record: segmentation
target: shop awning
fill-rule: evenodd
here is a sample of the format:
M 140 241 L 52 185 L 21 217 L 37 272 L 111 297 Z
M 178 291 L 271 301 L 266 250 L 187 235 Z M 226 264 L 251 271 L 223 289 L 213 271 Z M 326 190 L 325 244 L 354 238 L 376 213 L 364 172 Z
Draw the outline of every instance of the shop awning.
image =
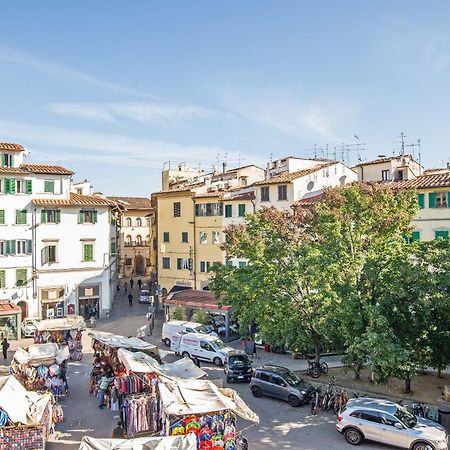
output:
M 259 418 L 245 403 L 236 392 L 230 389 L 220 389 L 213 382 L 205 380 L 172 381 L 161 379 L 159 384 L 160 394 L 164 412 L 170 416 L 185 416 L 193 414 L 205 414 L 212 412 L 227 410 L 233 411 L 235 414 L 244 419 L 255 423 L 259 423 Z
M 78 450 L 197 450 L 197 442 L 194 433 L 189 433 L 191 434 L 179 436 L 135 438 L 136 439 L 100 439 L 87 436 L 83 437 Z
M 188 289 L 170 293 L 164 303 L 166 305 L 177 305 L 187 307 L 209 309 L 214 309 L 226 311 L 232 310 L 232 306 L 220 304 L 220 300 L 210 291 Z
M 51 401 L 51 393 L 39 394 L 33 391 L 27 391 L 23 385 L 13 376 L 7 376 L 5 377 L 0 377 L 0 408 L 4 409 L 12 422 L 33 426 L 37 425 L 41 422 L 42 416 L 49 401 Z
M 5 302 L 7 303 L 0 303 L 0 316 L 7 315 L 12 315 L 16 314 L 21 313 L 21 308 L 14 303 L 10 302 Z
M 13 357 L 19 364 L 25 364 L 36 367 L 42 365 L 49 366 L 55 363 L 60 364 L 64 361 L 69 359 L 69 350 L 67 346 L 60 347 L 55 343 L 48 343 L 44 344 L 36 344 L 32 345 L 26 350 L 19 347 L 16 351 Z
M 124 365 L 126 369 L 136 373 L 157 373 L 171 378 L 180 379 L 198 379 L 206 376 L 206 373 L 195 365 L 191 359 L 185 358 L 176 361 L 172 363 L 160 364 L 152 357 L 142 352 L 131 352 L 125 349 L 121 348 L 117 352 L 119 361 Z
M 36 321 L 36 327 L 38 331 L 52 331 L 75 330 L 86 330 L 86 324 L 82 316 L 66 316 L 68 317 L 53 319 L 49 319 L 40 321 Z

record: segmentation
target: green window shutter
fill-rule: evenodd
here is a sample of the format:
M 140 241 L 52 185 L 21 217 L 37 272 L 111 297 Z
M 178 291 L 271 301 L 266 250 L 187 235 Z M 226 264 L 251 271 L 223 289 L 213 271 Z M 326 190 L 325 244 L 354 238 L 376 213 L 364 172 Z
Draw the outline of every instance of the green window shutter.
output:
M 79 213 L 79 223 L 82 224 L 85 222 L 84 214 L 84 210 L 80 210 Z
M 182 270 L 183 262 L 182 258 L 177 258 L 177 270 Z
M 420 232 L 418 231 L 413 231 L 412 234 L 412 241 L 420 241 Z
M 14 179 L 10 179 L 10 193 L 15 193 L 16 191 L 16 180 Z
M 247 265 L 248 264 L 244 261 L 239 261 L 239 268 L 245 268 Z
M 111 253 L 113 256 L 116 252 L 116 243 L 113 239 L 111 242 Z
M 6 156 L 7 155 L 3 154 L 1 156 L 1 165 L 4 166 L 6 165 Z
M 15 255 L 16 253 L 16 241 L 14 240 L 10 240 L 9 243 L 10 243 L 9 248 L 9 254 L 11 255 Z
M 0 210 L 0 224 L 5 224 L 5 210 Z
M 200 263 L 200 272 L 204 272 L 206 271 L 205 268 L 205 263 L 206 262 L 202 261 Z
M 429 208 L 435 208 L 436 206 L 436 194 L 434 193 L 429 193 L 428 198 L 429 196 Z
M 16 224 L 21 225 L 23 225 L 27 223 L 26 212 L 26 210 L 16 210 Z
M 27 254 L 32 254 L 32 240 L 27 240 Z
M 41 210 L 41 223 L 46 223 L 47 221 L 47 211 L 45 210 Z
M 418 196 L 418 204 L 420 209 L 424 209 L 425 207 L 425 194 L 423 193 L 419 193 Z
M 225 205 L 225 217 L 232 217 L 232 205 Z
M 0 288 L 5 288 L 6 286 L 6 277 L 5 270 L 0 270 Z
M 447 207 L 450 208 L 450 191 L 448 191 L 447 196 Z
M 97 223 L 97 210 L 93 210 L 92 216 L 93 218 L 93 222 L 91 223 Z
M 449 238 L 449 231 L 435 231 L 435 239 L 446 240 L 450 239 Z
M 28 194 L 32 194 L 32 180 L 26 180 L 26 193 Z
M 163 235 L 163 242 L 168 243 L 170 238 L 170 236 L 169 232 L 164 232 Z
M 94 260 L 93 255 L 93 244 L 84 244 L 83 248 L 84 256 L 83 254 L 84 260 L 85 261 L 92 261 Z
M 54 193 L 54 180 L 45 180 L 44 183 L 44 192 L 49 193 Z
M 244 204 L 239 204 L 238 207 L 238 211 L 239 217 L 243 217 L 245 214 L 246 205 Z
M 16 286 L 25 286 L 27 283 L 27 269 L 16 269 Z
M 226 266 L 229 267 L 233 267 L 233 262 L 231 260 L 227 260 L 226 262 Z
M 56 223 L 60 223 L 61 217 L 60 218 L 61 214 L 60 215 L 61 211 L 58 209 L 57 208 L 55 215 L 55 219 Z
M 11 167 L 14 167 L 14 157 L 15 159 L 14 155 L 10 155 L 11 165 Z
M 21 210 L 16 210 L 15 213 L 15 224 L 21 224 Z
M 13 179 L 5 179 L 5 193 L 14 193 L 15 191 L 15 180 Z

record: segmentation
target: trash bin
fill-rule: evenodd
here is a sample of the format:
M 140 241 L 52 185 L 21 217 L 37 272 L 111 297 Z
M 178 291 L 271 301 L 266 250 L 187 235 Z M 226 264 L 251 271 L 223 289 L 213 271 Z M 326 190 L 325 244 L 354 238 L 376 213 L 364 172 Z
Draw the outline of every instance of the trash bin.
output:
M 450 433 L 450 407 L 448 406 L 441 406 L 438 408 L 439 416 L 439 423 L 446 429 L 447 433 Z

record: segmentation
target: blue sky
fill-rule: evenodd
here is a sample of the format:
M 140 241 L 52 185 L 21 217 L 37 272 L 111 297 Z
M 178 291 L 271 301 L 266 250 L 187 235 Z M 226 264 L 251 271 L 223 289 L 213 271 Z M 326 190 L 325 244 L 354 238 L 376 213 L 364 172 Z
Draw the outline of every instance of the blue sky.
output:
M 264 164 L 268 159 L 291 155 L 311 155 L 311 149 L 328 147 L 330 157 L 337 146 L 356 143 L 355 135 L 368 146 L 363 158 L 370 159 L 379 154 L 392 154 L 403 130 L 407 144 L 421 139 L 422 163 L 427 167 L 442 166 L 450 157 L 450 2 L 426 1 L 221 1 L 94 1 L 65 2 L 48 0 L 44 2 L 3 2 L 0 36 L 0 141 L 23 143 L 30 152 L 29 160 L 62 163 L 76 172 L 75 180 L 89 178 L 97 189 L 108 195 L 148 195 L 159 188 L 163 161 L 184 161 L 209 171 L 212 165 L 227 158 L 229 166 L 253 163 Z

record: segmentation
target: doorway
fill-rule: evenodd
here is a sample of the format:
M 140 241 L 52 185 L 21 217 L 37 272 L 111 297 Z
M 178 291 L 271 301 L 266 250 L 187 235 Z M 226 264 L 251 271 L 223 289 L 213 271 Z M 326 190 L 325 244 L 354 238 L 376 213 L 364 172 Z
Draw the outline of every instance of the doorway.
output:
M 145 260 L 143 256 L 139 255 L 138 254 L 135 258 L 135 275 L 140 276 L 145 275 Z
M 28 318 L 28 306 L 26 302 L 24 301 L 20 301 L 16 304 L 21 308 L 21 321 L 23 321 L 27 316 Z

